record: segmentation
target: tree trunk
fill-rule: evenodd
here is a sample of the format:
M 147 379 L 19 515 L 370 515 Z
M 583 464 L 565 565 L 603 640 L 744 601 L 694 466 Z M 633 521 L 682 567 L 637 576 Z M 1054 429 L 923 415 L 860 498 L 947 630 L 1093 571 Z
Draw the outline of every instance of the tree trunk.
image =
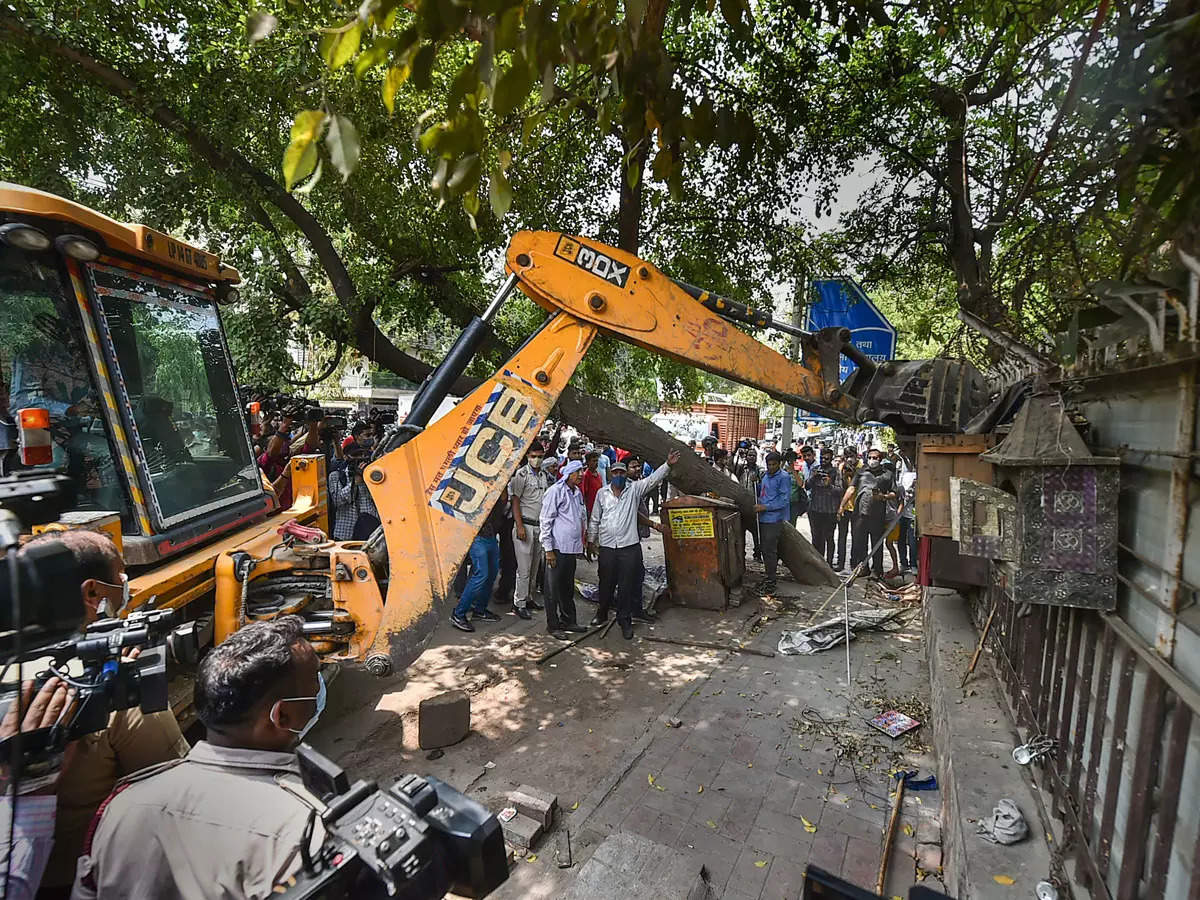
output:
M 682 459 L 672 470 L 670 480 L 676 487 L 689 494 L 715 493 L 734 501 L 741 511 L 743 527 L 752 531 L 757 521 L 754 496 L 728 478 L 719 474 L 690 448 L 675 440 L 649 421 L 614 404 L 569 388 L 561 396 L 558 406 L 562 418 L 584 431 L 589 437 L 635 451 L 652 464 L 663 461 L 671 449 L 680 450 Z M 811 544 L 789 524 L 785 524 L 779 543 L 779 557 L 800 584 L 836 585 L 838 581 L 831 568 Z

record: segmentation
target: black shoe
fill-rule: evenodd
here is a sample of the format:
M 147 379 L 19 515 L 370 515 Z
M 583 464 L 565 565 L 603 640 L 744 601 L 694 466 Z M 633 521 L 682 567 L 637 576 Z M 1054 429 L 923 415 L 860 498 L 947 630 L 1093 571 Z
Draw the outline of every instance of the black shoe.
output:
M 633 621 L 650 624 L 656 621 L 656 614 L 649 610 L 640 610 L 632 614 Z
M 520 618 L 526 620 L 532 619 L 532 615 L 527 608 L 515 607 L 513 612 Z
M 772 595 L 776 593 L 777 589 L 777 585 L 773 582 L 769 582 L 762 585 L 760 589 L 763 594 L 768 595 Z
M 455 615 L 451 615 L 451 622 L 454 627 L 465 632 L 474 632 L 475 628 L 469 621 L 462 617 Z
M 561 630 L 568 632 L 579 633 L 584 633 L 588 631 L 588 628 L 580 624 L 574 623 L 575 624 L 563 625 Z
M 573 640 L 565 630 L 559 629 L 548 632 L 559 641 L 568 641 Z
M 540 611 L 544 610 L 544 606 L 538 603 L 532 599 L 526 600 L 526 608 L 536 611 Z
M 762 554 L 756 551 L 753 555 L 753 558 L 755 561 L 762 562 L 763 560 Z
M 633 637 L 634 631 L 631 624 L 625 624 L 621 625 L 623 638 L 630 641 Z
M 482 611 L 474 613 L 473 618 L 477 620 L 492 622 L 500 621 L 500 617 L 490 610 L 486 609 Z

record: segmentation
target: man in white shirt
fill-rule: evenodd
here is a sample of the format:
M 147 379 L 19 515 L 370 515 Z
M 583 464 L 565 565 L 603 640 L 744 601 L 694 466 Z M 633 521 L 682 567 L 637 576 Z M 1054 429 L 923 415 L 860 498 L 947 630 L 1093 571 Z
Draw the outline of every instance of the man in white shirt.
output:
M 667 456 L 667 462 L 646 478 L 631 482 L 627 478 L 626 464 L 619 462 L 610 467 L 610 483 L 598 491 L 589 519 L 587 532 L 589 551 L 598 552 L 599 607 L 593 626 L 606 621 L 616 593 L 616 613 L 624 638 L 628 640 L 633 636 L 632 616 L 635 592 L 640 595 L 638 581 L 641 556 L 638 529 L 638 512 L 642 497 L 655 488 L 667 475 L 671 466 L 679 461 L 680 455 L 676 449 Z

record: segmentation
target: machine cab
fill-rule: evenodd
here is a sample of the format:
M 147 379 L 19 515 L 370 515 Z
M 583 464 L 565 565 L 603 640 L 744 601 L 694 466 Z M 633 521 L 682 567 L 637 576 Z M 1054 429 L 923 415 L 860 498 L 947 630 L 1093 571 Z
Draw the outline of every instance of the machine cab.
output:
M 68 521 L 95 524 L 108 517 L 112 531 L 118 520 L 126 562 L 134 566 L 154 563 L 268 514 L 275 504 L 265 491 L 255 462 L 217 304 L 235 298 L 239 272 L 220 263 L 216 256 L 143 226 L 121 224 L 57 196 L 0 182 L 0 475 L 31 468 L 55 470 L 73 478 L 76 494 Z

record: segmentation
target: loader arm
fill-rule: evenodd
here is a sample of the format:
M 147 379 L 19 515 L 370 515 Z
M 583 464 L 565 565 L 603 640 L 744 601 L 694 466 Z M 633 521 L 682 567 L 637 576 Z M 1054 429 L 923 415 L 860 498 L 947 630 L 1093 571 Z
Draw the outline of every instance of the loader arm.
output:
M 378 675 L 404 667 L 420 654 L 449 605 L 452 581 L 472 542 L 598 332 L 603 331 L 641 347 L 759 389 L 784 402 L 846 423 L 881 419 L 906 430 L 956 430 L 977 405 L 978 377 L 968 365 L 939 360 L 877 366 L 849 343 L 849 331 L 833 328 L 812 334 L 772 321 L 761 312 L 672 280 L 650 264 L 622 251 L 567 234 L 525 231 L 513 236 L 505 258 L 510 277 L 482 319 L 473 319 L 443 362 L 426 380 L 405 423 L 364 473 L 380 516 L 389 569 L 386 599 L 377 627 L 363 623 L 367 668 Z M 489 332 L 488 321 L 515 285 L 551 314 L 543 325 L 496 374 L 468 395 L 448 415 L 429 425 L 430 417 Z M 801 337 L 802 360 L 793 362 L 733 324 L 731 320 L 788 331 Z M 845 383 L 839 381 L 839 361 L 844 353 L 860 365 Z

